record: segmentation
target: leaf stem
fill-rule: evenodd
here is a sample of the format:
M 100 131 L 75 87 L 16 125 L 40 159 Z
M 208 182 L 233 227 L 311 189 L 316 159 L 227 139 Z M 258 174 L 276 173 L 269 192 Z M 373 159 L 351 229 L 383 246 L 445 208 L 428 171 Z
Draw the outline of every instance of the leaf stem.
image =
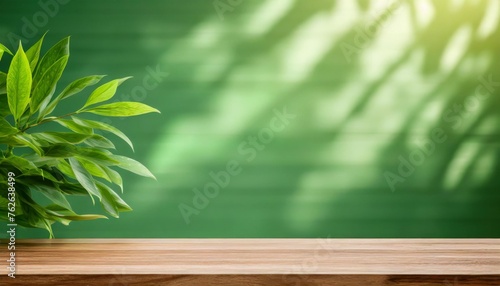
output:
M 36 126 L 49 122 L 66 117 L 77 114 L 80 112 L 78 111 L 74 112 L 72 112 L 67 114 L 55 117 L 51 117 L 51 118 L 44 119 L 28 126 L 27 126 L 20 131 L 23 132 L 24 132 L 29 129 Z
M 13 152 L 14 147 L 10 145 L 8 145 L 5 156 L 6 158 L 11 156 Z

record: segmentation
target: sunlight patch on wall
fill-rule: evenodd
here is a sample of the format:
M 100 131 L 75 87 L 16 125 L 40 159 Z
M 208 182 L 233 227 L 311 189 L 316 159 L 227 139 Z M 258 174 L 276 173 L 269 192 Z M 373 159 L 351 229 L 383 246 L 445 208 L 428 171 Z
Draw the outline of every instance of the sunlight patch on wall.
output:
M 469 79 L 472 76 L 477 76 L 482 75 L 486 73 L 488 68 L 492 61 L 492 54 L 488 51 L 481 51 L 481 52 L 468 56 L 463 59 L 461 64 L 456 68 L 455 73 L 465 79 Z
M 349 115 L 361 96 L 368 82 L 367 80 L 361 77 L 354 80 L 349 80 L 340 88 L 334 92 L 327 92 L 316 100 L 316 105 L 314 113 L 312 114 L 315 127 L 321 130 L 334 130 L 341 127 L 340 125 Z
M 471 1 L 469 0 L 450 0 L 450 5 L 452 9 L 457 10 L 461 8 L 467 1 Z M 441 0 L 436 0 L 439 1 L 443 1 Z
M 409 18 L 409 8 L 405 6 L 398 6 L 392 13 L 388 15 L 386 21 L 381 21 L 377 28 L 377 33 L 372 33 L 366 29 L 363 30 L 366 36 L 368 44 L 364 47 L 360 56 L 360 63 L 361 67 L 359 71 L 372 80 L 380 77 L 391 65 L 398 62 L 413 44 L 414 41 L 413 32 Z M 397 41 L 393 40 L 397 37 Z
M 253 36 L 260 36 L 271 29 L 274 25 L 287 15 L 295 3 L 295 1 L 267 1 L 250 14 L 253 15 L 248 19 L 247 23 L 243 25 L 242 29 L 247 33 Z
M 372 183 L 376 180 L 379 175 L 375 167 L 368 166 L 354 166 L 350 168 L 345 167 L 341 168 L 311 171 L 303 175 L 296 191 L 290 194 L 290 198 L 287 203 L 284 213 L 290 228 L 299 233 L 307 233 L 316 228 L 318 224 L 322 224 L 318 220 L 325 217 L 335 219 L 335 210 L 331 209 L 332 203 L 337 197 L 345 195 L 349 191 L 356 189 L 370 189 L 373 187 Z M 348 153 L 353 153 L 359 151 L 353 147 Z M 304 201 L 309 201 L 314 198 L 312 204 L 304 204 Z
M 443 81 L 446 80 L 446 75 L 441 74 L 429 75 L 424 75 L 419 72 L 425 60 L 424 50 L 420 49 L 415 51 L 406 64 L 401 67 L 398 74 L 406 76 L 399 78 L 394 78 L 393 81 L 398 82 L 405 82 L 409 85 L 401 89 L 401 97 L 405 99 L 401 104 L 407 107 L 406 116 L 405 120 L 413 123 L 405 127 L 404 131 L 410 134 L 420 134 L 418 135 L 428 134 L 441 120 L 440 116 L 443 108 L 448 100 L 443 94 L 447 94 L 446 91 L 441 90 L 438 94 L 434 93 L 443 85 Z M 409 89 L 410 81 L 413 88 Z
M 415 15 L 417 24 L 419 29 L 424 29 L 432 20 L 435 14 L 435 10 L 431 1 L 432 0 L 419 0 L 412 3 L 414 3 L 416 7 L 416 11 Z
M 471 40 L 472 31 L 470 26 L 462 26 L 457 30 L 448 43 L 443 53 L 440 64 L 440 69 L 444 72 L 448 73 L 454 70 L 460 62 L 465 55 Z
M 194 47 L 202 49 L 207 48 L 212 48 L 216 46 L 220 45 L 224 34 L 220 32 L 223 26 L 219 21 L 212 20 L 208 21 L 201 22 L 198 26 L 194 28 L 190 35 L 188 36 L 188 40 Z
M 283 56 L 283 70 L 281 74 L 283 79 L 287 81 L 294 82 L 302 80 L 308 75 L 318 62 L 322 59 L 324 54 L 328 51 L 335 41 L 335 35 L 329 28 L 331 23 L 329 15 L 317 14 L 295 32 L 291 38 L 280 45 Z
M 224 35 L 229 35 L 220 31 L 225 29 L 221 25 L 220 21 L 211 20 L 200 23 L 194 30 L 187 40 L 188 46 L 180 46 L 178 52 L 191 55 L 193 56 L 193 63 L 197 62 L 201 63 L 198 68 L 199 69 L 193 71 L 193 80 L 196 82 L 210 82 L 217 79 L 234 58 L 234 53 L 232 47 L 235 41 L 229 37 L 224 37 Z M 197 49 L 190 52 L 188 50 L 193 48 Z M 172 56 L 176 57 L 177 50 Z
M 463 178 L 466 171 L 468 167 L 474 160 L 480 152 L 481 145 L 476 143 L 464 142 L 459 148 L 453 158 L 449 164 L 443 179 L 443 188 L 448 191 L 452 191 L 457 189 L 462 178 Z
M 477 35 L 480 39 L 484 39 L 494 33 L 499 24 L 500 12 L 500 1 L 496 0 L 489 0 L 486 10 L 486 14 L 483 19 L 477 31 Z
M 395 133 L 402 129 L 412 110 L 421 99 L 422 95 L 422 89 L 429 87 L 425 78 L 415 69 L 415 65 L 419 65 L 422 58 L 420 53 L 414 52 L 412 56 L 398 66 L 398 69 L 385 78 L 379 88 L 374 91 L 369 90 L 378 82 L 376 80 L 363 86 L 371 93 L 369 98 L 365 99 L 365 105 L 363 110 L 358 110 L 358 114 L 348 123 L 347 130 L 351 130 L 390 133 Z M 408 88 L 410 83 L 414 86 L 414 84 L 420 82 L 419 88 Z
M 480 185 L 490 178 L 490 176 L 494 176 L 493 172 L 495 169 L 497 150 L 497 148 L 487 148 L 482 151 L 479 156 L 477 160 L 475 165 L 471 169 L 470 178 L 464 178 L 470 180 L 471 184 L 475 187 Z
M 323 160 L 327 163 L 332 161 L 331 157 L 334 158 L 335 165 L 344 166 L 363 166 L 363 167 L 376 165 L 376 163 L 381 151 L 391 134 L 360 134 L 344 132 L 334 139 L 331 143 L 318 153 L 318 158 L 314 161 L 319 161 Z

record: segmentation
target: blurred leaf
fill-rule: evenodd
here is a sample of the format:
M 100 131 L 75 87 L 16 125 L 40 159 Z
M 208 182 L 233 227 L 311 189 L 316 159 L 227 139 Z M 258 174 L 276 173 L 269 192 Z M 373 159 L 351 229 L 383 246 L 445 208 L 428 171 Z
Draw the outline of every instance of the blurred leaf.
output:
M 9 109 L 7 96 L 3 95 L 0 95 L 0 117 L 4 118 L 5 117 L 10 114 L 10 109 Z
M 6 210 L 8 209 L 8 205 L 10 202 L 9 200 L 5 198 L 0 196 L 0 209 L 2 210 Z
M 13 55 L 11 51 L 6 47 L 4 45 L 0 44 L 0 60 L 2 57 L 4 52 L 6 52 L 11 55 Z
M 7 78 L 7 74 L 2 72 L 0 72 L 0 95 L 6 94 L 7 93 L 6 86 Z M 3 105 L 1 108 L 3 109 Z
M 83 110 L 83 112 L 88 112 L 104 116 L 120 117 L 124 117 L 135 116 L 149 113 L 153 112 L 160 113 L 158 110 L 145 104 L 137 102 L 115 102 L 117 103 L 112 103 L 98 106 L 90 109 Z
M 142 176 L 151 178 L 156 179 L 154 175 L 143 165 L 139 162 L 133 159 L 124 156 L 116 155 L 112 155 L 111 157 L 120 163 L 116 165 L 119 167 L 126 170 Z
M 86 140 L 92 136 L 89 135 L 66 132 L 42 132 L 38 133 L 33 133 L 32 135 L 35 139 L 39 139 L 44 140 L 48 142 L 57 144 L 58 143 L 67 143 L 76 144 L 84 142 Z
M 36 165 L 32 162 L 21 157 L 14 155 L 12 155 L 7 159 L 0 160 L 0 164 L 2 164 L 5 162 L 14 167 L 23 173 L 33 169 L 38 169 Z
M 118 161 L 113 158 L 113 154 L 107 150 L 101 149 L 91 148 L 79 147 L 77 148 L 78 152 L 79 153 L 75 155 L 80 158 L 89 159 L 101 165 L 107 166 L 114 165 L 118 164 Z
M 105 171 L 111 182 L 119 186 L 122 192 L 123 192 L 123 182 L 122 178 L 118 172 L 114 170 L 107 166 L 101 166 L 101 168 Z
M 76 158 L 68 158 L 69 162 L 75 175 L 75 176 L 78 181 L 89 193 L 98 197 L 100 197 L 100 193 L 91 174 L 86 170 Z M 94 201 L 92 197 L 93 203 Z
M 77 154 L 78 151 L 76 147 L 70 144 L 53 144 L 53 145 L 43 149 L 46 157 L 55 157 L 66 158 L 71 157 Z
M 44 148 L 43 149 L 45 156 L 49 157 L 64 158 L 78 157 L 86 159 L 91 160 L 101 165 L 115 165 L 120 163 L 114 159 L 111 152 L 102 149 L 90 148 L 75 146 L 71 144 L 53 144 L 52 146 Z
M 18 142 L 22 142 L 24 145 L 29 147 L 35 151 L 38 155 L 42 156 L 43 152 L 43 151 L 39 143 L 29 134 L 24 133 L 22 134 L 18 134 L 14 135 L 14 139 L 15 137 Z
M 15 138 L 15 135 L 12 135 L 8 136 L 0 136 L 0 144 L 3 144 L 15 147 L 21 146 L 25 146 L 27 145 L 23 142 L 22 142 Z
M 62 119 L 56 119 L 58 120 L 54 120 L 54 122 L 58 123 L 63 126 L 77 133 L 82 134 L 91 135 L 94 133 L 92 128 L 87 127 L 76 123 L 72 120 Z
M 118 86 L 131 77 L 124 77 L 126 78 L 116 79 L 111 81 L 105 84 L 104 84 L 97 88 L 92 92 L 84 106 L 85 107 L 101 102 L 105 101 L 113 97 L 116 92 Z
M 20 43 L 19 48 L 10 65 L 8 74 L 7 75 L 7 91 L 9 108 L 14 117 L 17 122 L 24 112 L 30 101 L 30 94 L 32 82 L 30 66 L 27 58 Z
M 1 118 L 0 119 L 0 136 L 5 136 L 17 133 L 18 132 L 19 132 L 16 128 L 12 127 L 5 119 Z
M 113 197 L 114 201 L 116 204 L 119 212 L 121 212 L 132 211 L 133 209 L 115 192 L 109 188 L 108 189 L 109 191 L 111 196 Z
M 85 196 L 89 195 L 88 193 L 81 185 L 72 183 L 68 183 L 64 184 L 60 184 L 59 187 L 60 191 L 65 194 L 70 195 L 76 195 Z
M 32 153 L 32 154 L 23 155 L 22 159 L 25 159 L 37 167 L 46 166 L 48 167 L 57 166 L 58 164 L 59 159 L 50 157 L 40 156 L 36 153 Z
M 103 209 L 112 216 L 118 219 L 119 215 L 118 207 L 115 201 L 113 196 L 111 194 L 107 189 L 104 184 L 103 184 L 99 182 L 97 184 L 99 192 L 100 192 L 100 202 Z
M 110 177 L 107 174 L 104 170 L 99 164 L 95 163 L 90 160 L 80 158 L 79 160 L 82 165 L 87 169 L 92 176 L 94 176 L 106 179 L 106 180 L 111 181 Z
M 70 210 L 58 205 L 48 205 L 50 206 L 46 206 L 46 208 L 47 212 L 53 215 L 72 221 L 91 220 L 98 219 L 102 218 L 107 219 L 107 217 L 102 215 L 93 214 L 79 215 L 74 212 L 75 211 Z
M 101 204 L 104 209 L 111 215 L 118 218 L 119 216 L 119 212 L 127 211 L 131 211 L 133 209 L 129 205 L 124 202 L 113 190 L 104 184 L 100 182 L 97 183 L 98 188 L 101 193 Z
M 56 188 L 38 184 L 31 187 L 35 189 L 41 193 L 53 202 L 59 205 L 68 209 L 71 209 L 71 207 L 65 196 Z
M 108 139 L 100 135 L 95 134 L 86 139 L 83 143 L 91 147 L 101 148 L 110 149 L 115 149 L 115 145 Z
M 123 132 L 116 128 L 110 125 L 100 122 L 91 120 L 87 120 L 75 117 L 72 117 L 73 121 L 78 124 L 84 126 L 109 132 L 119 137 L 123 140 L 130 146 L 132 150 L 134 150 L 133 145 L 131 141 Z

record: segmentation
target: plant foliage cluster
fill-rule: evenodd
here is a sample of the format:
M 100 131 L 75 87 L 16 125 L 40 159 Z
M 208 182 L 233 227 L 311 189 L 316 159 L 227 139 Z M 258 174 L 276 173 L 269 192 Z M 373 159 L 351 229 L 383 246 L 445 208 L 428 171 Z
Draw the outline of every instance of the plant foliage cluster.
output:
M 0 71 L 0 219 L 7 220 L 9 211 L 15 211 L 16 223 L 23 226 L 46 229 L 53 238 L 52 223 L 59 222 L 66 225 L 75 220 L 89 220 L 107 217 L 99 214 L 76 214 L 67 199 L 68 195 L 79 195 L 90 196 L 94 205 L 97 198 L 105 212 L 114 217 L 118 217 L 120 212 L 131 210 L 130 206 L 124 202 L 113 188 L 123 190 L 122 178 L 116 169 L 123 169 L 144 176 L 154 178 L 153 174 L 142 164 L 133 159 L 115 154 L 115 146 L 108 136 L 112 134 L 122 139 L 133 149 L 132 141 L 117 128 L 97 120 L 91 120 L 82 116 L 85 112 L 102 116 L 125 117 L 160 111 L 139 102 L 119 102 L 105 103 L 115 95 L 117 88 L 129 77 L 112 80 L 93 89 L 82 107 L 70 113 L 62 115 L 53 115 L 60 102 L 83 91 L 89 87 L 97 84 L 105 77 L 101 75 L 88 76 L 75 80 L 56 95 L 56 86 L 68 62 L 70 37 L 65 38 L 53 46 L 42 56 L 41 50 L 45 34 L 38 42 L 25 51 L 20 42 L 17 52 L 13 53 L 6 47 L 0 44 L 0 60 L 5 53 L 13 56 L 6 74 Z M 66 131 L 42 131 L 48 129 L 37 127 L 47 123 L 62 125 Z M 47 205 L 42 205 L 34 199 L 35 192 L 44 195 L 51 203 Z M 9 181 L 7 175 L 10 171 L 15 174 L 15 181 Z M 9 188 L 15 188 L 15 196 L 7 194 Z M 10 203 L 15 202 L 15 208 Z

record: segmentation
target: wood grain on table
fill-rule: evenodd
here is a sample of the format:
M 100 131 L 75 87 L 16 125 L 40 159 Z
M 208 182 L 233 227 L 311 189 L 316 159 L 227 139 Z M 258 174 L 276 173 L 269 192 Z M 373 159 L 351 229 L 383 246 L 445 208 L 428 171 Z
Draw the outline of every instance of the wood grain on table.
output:
M 443 286 L 480 285 L 500 286 L 500 239 L 56 239 L 52 240 L 19 240 L 16 244 L 17 279 L 8 278 L 6 267 L 0 267 L 0 282 L 17 283 L 21 285 L 310 285 L 439 285 Z M 2 243 L 5 258 L 7 251 L 5 239 Z

